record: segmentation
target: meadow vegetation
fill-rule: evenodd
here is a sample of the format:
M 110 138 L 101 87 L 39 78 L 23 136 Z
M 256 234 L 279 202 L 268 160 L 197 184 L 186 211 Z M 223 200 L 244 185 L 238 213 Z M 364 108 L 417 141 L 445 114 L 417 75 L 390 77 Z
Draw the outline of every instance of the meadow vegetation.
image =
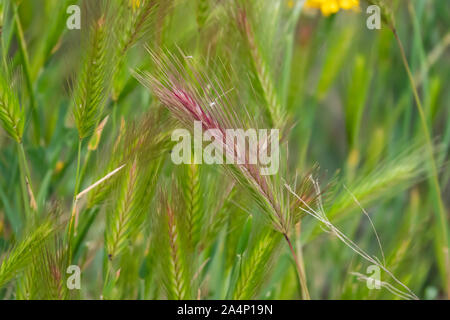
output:
M 448 164 L 450 141 L 450 7 L 446 0 L 108 0 L 0 0 L 0 299 L 446 299 L 450 297 L 450 267 L 449 246 L 450 168 Z M 251 162 L 234 149 L 234 142 L 216 138 L 228 129 L 279 129 L 279 137 L 257 147 L 272 150 L 279 144 L 279 165 L 275 174 L 263 174 L 261 163 Z M 194 122 L 213 133 L 229 163 L 211 164 L 194 161 L 196 151 L 193 143 L 192 162 L 177 164 L 172 161 L 175 144 L 171 136 L 175 129 L 194 131 Z M 367 28 L 367 6 L 379 7 L 381 29 Z M 68 6 L 80 6 L 80 29 L 67 27 Z M 73 266 L 80 268 L 80 289 L 68 285 L 73 279 Z

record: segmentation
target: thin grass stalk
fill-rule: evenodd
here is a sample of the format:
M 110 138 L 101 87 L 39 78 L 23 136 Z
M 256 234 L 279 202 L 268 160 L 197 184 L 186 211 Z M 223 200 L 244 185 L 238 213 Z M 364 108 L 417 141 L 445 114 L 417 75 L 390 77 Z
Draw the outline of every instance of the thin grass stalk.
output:
M 304 274 L 302 268 L 301 268 L 299 260 L 296 254 L 291 241 L 287 234 L 283 234 L 284 237 L 288 245 L 296 266 L 297 272 L 301 285 L 302 292 L 303 296 L 304 299 L 309 300 L 310 300 L 309 292 L 308 292 L 306 284 L 306 279 L 304 278 Z
M 32 81 L 30 69 L 29 57 L 27 47 L 23 30 L 22 26 L 18 12 L 18 8 L 16 4 L 14 4 L 14 20 L 16 27 L 17 35 L 19 44 L 19 48 L 21 55 L 24 68 L 24 72 L 26 81 L 27 88 L 29 93 L 30 101 L 31 112 L 33 121 L 33 125 L 35 130 L 34 134 L 35 134 L 36 143 L 39 143 L 40 135 L 40 122 L 38 116 L 36 103 Z
M 76 209 L 77 200 L 77 196 L 79 192 L 80 184 L 79 182 L 80 174 L 81 158 L 82 140 L 81 138 L 78 139 L 77 156 L 77 163 L 75 180 L 75 184 L 72 202 L 71 213 L 71 217 L 69 223 L 69 230 L 68 228 L 69 239 L 76 234 L 75 230 L 75 219 L 77 208 Z
M 107 116 L 97 127 L 95 132 L 91 137 L 88 144 L 87 153 L 84 158 L 83 165 L 80 170 L 79 180 L 78 191 L 83 183 L 87 168 L 92 152 L 96 151 L 100 142 L 103 130 L 107 122 L 109 117 Z
M 5 61 L 5 65 L 0 68 L 1 73 L 0 78 L 0 123 L 6 133 L 16 142 L 21 184 L 22 195 L 24 203 L 24 208 L 27 218 L 31 218 L 31 209 L 36 210 L 36 205 L 31 184 L 31 177 L 26 158 L 23 146 L 23 137 L 25 122 L 25 114 L 24 110 L 21 106 L 14 87 L 15 86 L 13 78 L 11 74 L 9 65 Z
M 447 225 L 446 210 L 442 199 L 440 186 L 438 178 L 438 171 L 434 156 L 433 145 L 425 114 L 417 89 L 414 78 L 410 69 L 403 45 L 398 35 L 396 28 L 391 23 L 390 27 L 393 33 L 400 51 L 403 64 L 406 70 L 416 104 L 420 117 L 422 130 L 426 140 L 426 145 L 431 173 L 431 184 L 433 188 L 438 205 L 438 214 L 442 235 L 441 244 L 445 261 L 447 298 L 450 299 L 450 263 L 448 243 L 448 236 Z
M 77 235 L 76 234 L 77 207 L 76 209 L 77 202 L 77 194 L 79 193 L 80 185 L 80 176 L 81 156 L 82 144 L 82 140 L 80 137 L 78 140 L 77 159 L 77 163 L 75 181 L 75 185 L 73 197 L 70 226 L 73 227 L 73 235 Z
M 80 186 L 79 184 L 80 172 L 81 155 L 82 139 L 80 138 L 78 139 L 77 160 L 77 167 L 76 172 L 74 193 L 72 201 L 71 214 L 67 231 L 68 253 L 69 262 L 70 260 L 71 262 L 73 254 L 72 249 L 72 245 L 75 239 L 77 233 L 76 231 L 78 215 L 78 211 L 77 204 L 78 200 L 77 197 Z
M 89 148 L 84 158 L 83 164 L 80 170 L 79 181 L 79 185 L 78 192 L 80 187 L 83 184 L 84 178 L 85 177 L 88 164 L 91 158 L 92 152 L 93 150 Z
M 311 299 L 307 283 L 307 280 L 305 268 L 303 256 L 303 251 L 302 244 L 300 240 L 301 229 L 300 228 L 301 222 L 299 222 L 296 227 L 296 233 L 297 239 L 296 243 L 297 247 L 297 251 L 299 270 L 299 277 L 301 288 L 302 294 L 302 298 L 305 300 L 309 300 Z
M 402 287 L 406 291 L 397 290 L 401 291 L 404 297 L 414 300 L 420 299 L 404 284 L 390 271 L 384 265 L 380 263 L 378 258 L 374 256 L 371 256 L 363 250 L 354 242 L 349 238 L 341 231 L 333 225 L 325 214 L 322 204 L 322 200 L 320 195 L 320 191 L 318 186 L 318 182 L 314 181 L 315 187 L 318 193 L 318 197 L 317 199 L 319 207 L 317 211 L 314 209 L 293 191 L 291 187 L 287 183 L 285 186 L 289 192 L 299 200 L 303 205 L 298 208 L 313 217 L 324 224 L 328 231 L 332 233 L 336 236 L 346 245 L 356 253 L 367 261 L 377 266 L 388 274 L 396 283 Z M 310 180 L 313 180 L 312 176 Z
M 442 257 L 444 261 L 445 284 L 447 292 L 447 298 L 450 299 L 450 260 L 448 248 L 449 248 L 447 214 L 442 198 L 438 175 L 438 171 L 433 149 L 432 137 L 429 129 L 425 112 L 419 95 L 414 77 L 411 71 L 403 44 L 398 34 L 395 24 L 395 19 L 393 13 L 384 0 L 368 0 L 369 3 L 377 5 L 381 7 L 381 16 L 384 22 L 386 23 L 393 34 L 400 52 L 403 65 L 406 71 L 411 88 L 413 92 L 413 96 L 419 113 L 421 125 L 426 144 L 426 151 L 429 157 L 430 183 L 437 202 L 437 213 L 440 223 L 440 231 L 441 235 L 439 235 L 442 248 Z
M 31 211 L 36 212 L 37 210 L 37 205 L 35 199 L 31 180 L 31 176 L 26 156 L 23 145 L 23 142 L 22 142 L 18 144 L 19 160 L 19 162 L 22 163 L 21 174 L 25 179 L 26 189 L 26 199 L 28 199 Z
M 22 196 L 24 204 L 25 213 L 27 220 L 31 218 L 32 214 L 31 213 L 31 209 L 29 197 L 26 185 L 26 176 L 24 164 L 24 159 L 21 150 L 20 144 L 17 144 L 17 150 L 19 157 L 19 165 L 20 177 Z
M 73 198 L 74 200 L 76 199 L 76 195 L 78 194 L 80 186 L 80 178 L 79 180 L 80 174 L 81 155 L 82 143 L 82 139 L 78 139 L 77 161 L 76 176 L 76 181 L 74 190 L 74 194 Z

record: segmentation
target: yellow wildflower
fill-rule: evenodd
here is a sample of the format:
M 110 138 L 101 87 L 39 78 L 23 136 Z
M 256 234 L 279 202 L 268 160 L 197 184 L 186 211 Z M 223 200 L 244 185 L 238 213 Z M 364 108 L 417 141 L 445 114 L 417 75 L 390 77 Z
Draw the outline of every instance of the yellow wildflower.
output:
M 141 1 L 142 0 L 131 0 L 133 10 L 135 10 L 140 7 Z
M 359 0 L 306 0 L 305 6 L 309 8 L 315 8 L 320 9 L 323 15 L 328 16 L 339 11 L 341 9 L 347 10 L 357 8 L 359 7 Z

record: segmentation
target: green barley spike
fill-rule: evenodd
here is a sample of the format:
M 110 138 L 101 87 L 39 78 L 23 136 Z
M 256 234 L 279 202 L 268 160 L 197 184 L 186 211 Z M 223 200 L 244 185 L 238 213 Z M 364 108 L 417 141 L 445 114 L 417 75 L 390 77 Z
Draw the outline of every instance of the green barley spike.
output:
M 97 125 L 102 115 L 105 102 L 109 93 L 109 82 L 111 64 L 108 60 L 108 47 L 107 26 L 105 22 L 105 18 L 101 17 L 94 24 L 92 28 L 90 42 L 87 55 L 84 60 L 82 70 L 78 80 L 74 95 L 74 116 L 80 139 L 90 135 Z
M 33 260 L 33 255 L 37 252 L 41 251 L 42 246 L 54 232 L 54 226 L 48 221 L 38 226 L 13 248 L 8 255 L 4 257 L 0 264 L 0 288 L 10 281 L 20 272 L 28 266 Z
M 284 114 L 273 80 L 269 67 L 266 60 L 263 55 L 257 40 L 254 29 L 246 9 L 241 8 L 238 13 L 238 24 L 245 39 L 246 39 L 257 77 L 263 90 L 264 97 L 268 106 L 267 113 L 272 125 L 276 127 L 281 127 L 283 123 Z
M 183 244 L 184 237 L 183 229 L 180 225 L 180 221 L 179 216 L 175 213 L 173 208 L 166 202 L 160 213 L 159 229 L 159 240 L 158 249 L 161 250 L 160 254 L 160 265 L 162 273 L 162 282 L 168 299 L 175 300 L 188 299 L 190 295 L 189 286 L 188 267 L 186 263 L 185 247 Z
M 11 89 L 11 85 L 12 81 L 11 76 L 9 70 L 5 70 L 6 66 L 2 67 L 4 68 L 0 68 L 0 122 L 3 128 L 8 134 L 12 138 L 19 143 L 21 142 L 24 128 L 25 120 L 25 111 L 21 106 L 15 90 Z
M 134 163 L 123 178 L 123 180 L 119 188 L 119 194 L 117 198 L 116 207 L 112 213 L 107 218 L 107 227 L 105 231 L 105 242 L 108 255 L 110 259 L 116 258 L 124 248 L 128 239 L 129 234 L 131 233 L 136 225 L 133 220 L 132 209 L 135 193 L 137 178 L 136 164 Z
M 257 242 L 251 250 L 246 252 L 242 260 L 240 271 L 235 290 L 234 289 L 233 299 L 251 299 L 255 297 L 258 289 L 264 280 L 269 264 L 274 255 L 277 244 L 279 244 L 281 239 L 280 235 L 272 231 L 260 237 Z
M 183 271 L 183 265 L 180 260 L 181 258 L 179 241 L 178 232 L 178 228 L 176 222 L 174 218 L 173 213 L 169 213 L 168 222 L 169 247 L 170 249 L 170 264 L 169 266 L 171 270 L 171 294 L 174 296 L 171 298 L 183 299 L 186 295 Z
M 187 173 L 188 180 L 186 181 L 185 194 L 186 208 L 187 214 L 186 219 L 189 232 L 189 238 L 192 248 L 194 249 L 198 243 L 200 239 L 202 226 L 202 215 L 200 203 L 201 198 L 200 189 L 200 181 L 199 166 L 195 164 L 191 164 L 187 166 Z

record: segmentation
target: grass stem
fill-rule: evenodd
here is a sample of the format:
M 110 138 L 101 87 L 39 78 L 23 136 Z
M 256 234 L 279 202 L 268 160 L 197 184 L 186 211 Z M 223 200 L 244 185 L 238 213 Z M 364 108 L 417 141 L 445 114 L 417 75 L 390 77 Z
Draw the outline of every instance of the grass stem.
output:
M 31 176 L 22 141 L 18 146 L 19 155 L 20 159 L 19 160 L 22 164 L 22 175 L 25 179 L 25 184 L 27 197 L 29 206 L 31 210 L 32 211 L 36 212 L 37 210 L 37 204 L 35 199 L 31 180 Z
M 35 98 L 34 93 L 30 69 L 29 57 L 26 43 L 21 21 L 19 16 L 18 9 L 17 5 L 14 5 L 14 21 L 16 28 L 16 33 L 18 40 L 19 46 L 19 50 L 21 55 L 25 77 L 27 89 L 29 94 L 31 111 L 35 138 L 37 143 L 39 143 L 40 133 L 40 124 L 36 106 L 36 102 Z
M 75 186 L 73 199 L 75 200 L 76 199 L 76 195 L 78 194 L 80 186 L 80 176 L 81 158 L 81 153 L 82 139 L 79 139 L 78 142 L 77 160 L 76 177 L 76 181 Z
M 21 185 L 22 195 L 24 203 L 25 213 L 27 220 L 31 217 L 31 208 L 30 203 L 29 196 L 26 185 L 26 180 L 27 180 L 25 167 L 24 164 L 24 159 L 22 149 L 23 151 L 23 147 L 21 143 L 17 144 L 19 159 L 19 165 L 20 175 Z
M 437 200 L 439 221 L 441 230 L 441 238 L 440 240 L 442 248 L 442 252 L 444 257 L 447 294 L 447 296 L 450 300 L 450 263 L 448 253 L 448 241 L 447 226 L 446 211 L 442 199 L 438 176 L 437 166 L 435 162 L 431 134 L 428 126 L 426 117 L 415 83 L 414 78 L 410 69 L 403 45 L 399 37 L 395 27 L 391 26 L 391 28 L 399 48 L 401 55 L 402 61 L 406 70 L 413 93 L 416 104 L 420 117 L 422 130 L 426 140 L 426 146 L 429 157 L 429 160 L 431 172 L 431 184 Z
M 306 278 L 304 270 L 301 265 L 293 247 L 292 243 L 289 237 L 286 233 L 283 233 L 283 235 L 288 244 L 295 263 L 301 287 L 303 299 L 307 300 L 311 300 L 309 293 L 306 281 Z
M 69 247 L 71 242 L 72 238 L 72 237 L 76 235 L 77 213 L 77 195 L 79 191 L 80 185 L 80 175 L 81 155 L 82 139 L 80 138 L 79 137 L 78 142 L 77 161 L 76 178 L 73 198 L 71 212 L 71 216 L 69 224 L 68 235 Z

